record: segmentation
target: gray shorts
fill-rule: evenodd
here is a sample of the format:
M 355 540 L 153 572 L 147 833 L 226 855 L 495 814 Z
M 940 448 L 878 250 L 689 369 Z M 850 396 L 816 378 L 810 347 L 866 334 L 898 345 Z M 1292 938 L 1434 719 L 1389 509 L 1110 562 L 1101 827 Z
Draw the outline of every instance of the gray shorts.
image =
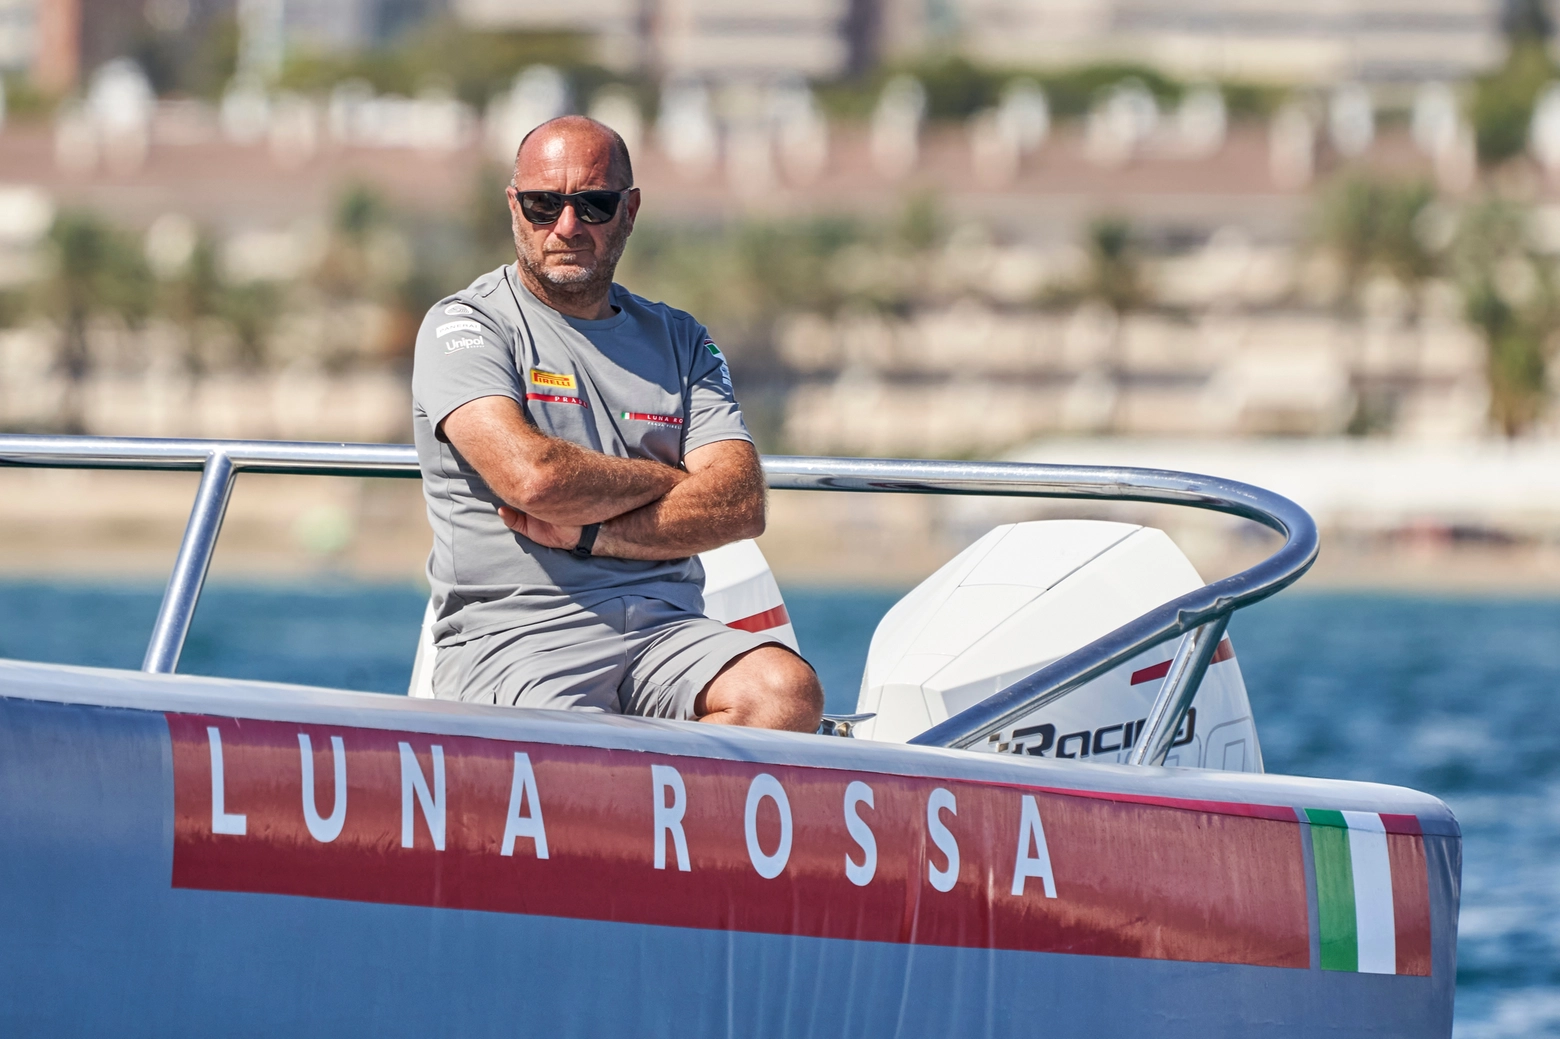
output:
M 743 631 L 654 598 L 625 596 L 531 626 L 491 634 L 436 651 L 432 685 L 437 698 L 522 707 L 581 710 L 693 720 L 695 699 L 733 659 L 763 645 L 783 645 L 772 638 Z

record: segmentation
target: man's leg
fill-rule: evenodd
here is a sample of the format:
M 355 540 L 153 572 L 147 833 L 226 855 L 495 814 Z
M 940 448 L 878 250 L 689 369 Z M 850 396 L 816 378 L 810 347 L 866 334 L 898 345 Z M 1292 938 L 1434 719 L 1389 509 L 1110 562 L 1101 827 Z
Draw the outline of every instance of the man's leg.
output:
M 519 629 L 503 631 L 437 652 L 433 685 L 437 697 L 509 706 L 616 713 L 620 710 L 617 689 L 627 669 L 623 635 L 624 607 L 621 600 L 609 600 L 589 609 L 582 609 Z
M 749 651 L 732 660 L 695 700 L 695 713 L 700 722 L 731 724 L 805 732 L 815 732 L 822 718 L 823 690 L 815 672 L 806 662 L 788 649 L 773 643 Z
M 623 713 L 814 732 L 821 718 L 823 691 L 814 670 L 799 656 L 765 636 L 737 629 L 656 599 L 627 597 L 625 630 L 632 660 L 620 691 Z

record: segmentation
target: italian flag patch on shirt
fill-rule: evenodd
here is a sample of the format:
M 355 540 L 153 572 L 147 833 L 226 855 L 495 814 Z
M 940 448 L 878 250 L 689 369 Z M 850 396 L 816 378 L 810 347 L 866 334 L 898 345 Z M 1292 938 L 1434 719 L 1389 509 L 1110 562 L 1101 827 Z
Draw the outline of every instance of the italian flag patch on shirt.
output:
M 678 416 L 660 414 L 623 411 L 619 414 L 623 420 L 648 422 L 658 424 L 680 426 L 684 424 L 684 420 Z

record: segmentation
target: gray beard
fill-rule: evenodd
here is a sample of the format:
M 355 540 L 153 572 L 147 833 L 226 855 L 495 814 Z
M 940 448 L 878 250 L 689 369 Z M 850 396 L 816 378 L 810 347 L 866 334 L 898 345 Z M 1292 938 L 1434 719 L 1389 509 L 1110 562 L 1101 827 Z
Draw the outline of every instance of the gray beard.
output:
M 530 238 L 515 234 L 517 259 L 520 265 L 535 281 L 561 296 L 586 299 L 605 292 L 611 285 L 617 265 L 625 248 L 629 231 L 620 220 L 606 240 L 604 251 L 592 266 L 563 271 L 548 268 L 543 264 L 544 257 L 532 251 Z

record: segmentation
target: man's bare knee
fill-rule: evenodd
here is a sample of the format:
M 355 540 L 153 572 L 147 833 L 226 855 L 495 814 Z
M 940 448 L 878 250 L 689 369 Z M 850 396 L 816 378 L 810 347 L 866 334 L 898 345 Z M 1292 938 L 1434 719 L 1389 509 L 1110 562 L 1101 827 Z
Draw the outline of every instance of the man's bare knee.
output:
M 734 659 L 710 684 L 694 703 L 699 721 L 808 732 L 815 731 L 821 719 L 823 703 L 823 691 L 816 674 L 807 663 L 791 651 L 775 645 L 767 645 L 750 651 Z

